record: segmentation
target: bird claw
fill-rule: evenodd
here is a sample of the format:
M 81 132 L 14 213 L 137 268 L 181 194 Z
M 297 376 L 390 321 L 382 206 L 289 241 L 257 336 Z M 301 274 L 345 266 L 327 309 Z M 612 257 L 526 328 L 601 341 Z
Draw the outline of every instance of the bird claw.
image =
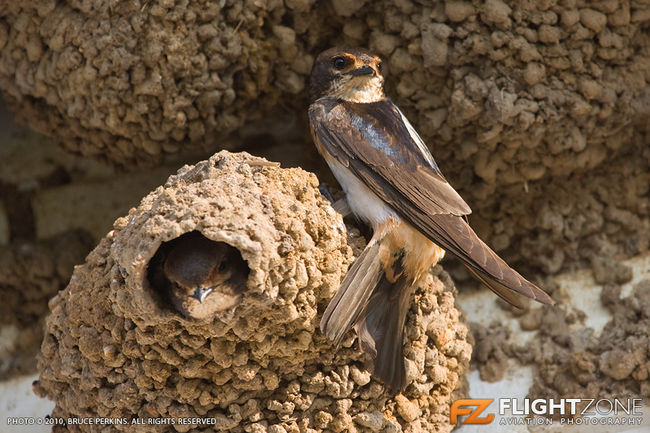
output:
M 332 204 L 334 204 L 335 201 L 333 197 L 329 191 L 327 187 L 322 184 L 319 184 L 318 189 L 323 196 Z
M 350 210 L 349 204 L 346 198 L 344 197 L 338 200 L 335 200 L 327 188 L 327 187 L 321 184 L 317 187 L 321 193 L 331 204 L 335 211 L 342 215 L 344 217 L 346 217 L 352 213 L 351 208 Z
M 332 205 L 335 211 L 336 211 L 344 217 L 346 217 L 353 213 L 346 198 L 342 198 L 338 200 Z

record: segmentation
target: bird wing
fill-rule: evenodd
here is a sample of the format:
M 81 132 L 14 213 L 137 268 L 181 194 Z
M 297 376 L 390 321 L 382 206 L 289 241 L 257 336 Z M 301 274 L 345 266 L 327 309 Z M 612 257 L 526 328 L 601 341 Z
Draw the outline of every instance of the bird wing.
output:
M 480 239 L 462 217 L 470 213 L 471 209 L 445 179 L 425 145 L 400 111 L 389 99 L 367 104 L 344 102 L 323 98 L 313 103 L 309 110 L 310 123 L 316 143 L 324 154 L 332 157 L 354 174 L 401 217 L 442 248 L 457 256 L 474 274 L 500 296 L 514 305 L 519 304 L 507 288 L 546 304 L 554 304 L 550 296 L 512 269 Z
M 446 180 L 425 145 L 395 104 L 388 99 L 373 103 L 360 104 L 321 99 L 311 105 L 309 111 L 310 121 L 315 137 L 331 156 L 350 170 L 380 197 L 390 205 L 406 203 L 424 214 L 451 214 L 459 216 L 471 213 L 471 209 Z

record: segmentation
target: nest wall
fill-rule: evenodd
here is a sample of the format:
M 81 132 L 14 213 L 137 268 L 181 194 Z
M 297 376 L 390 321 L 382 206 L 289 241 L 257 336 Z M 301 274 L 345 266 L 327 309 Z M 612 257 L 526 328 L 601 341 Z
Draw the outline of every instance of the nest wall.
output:
M 56 137 L 66 149 L 129 167 L 156 165 L 175 155 L 228 147 L 275 155 L 304 166 L 314 158 L 306 123 L 306 86 L 313 58 L 322 49 L 338 44 L 367 46 L 386 58 L 388 91 L 426 140 L 444 171 L 474 209 L 473 223 L 487 240 L 512 261 L 548 273 L 595 261 L 593 257 L 640 254 L 648 249 L 648 188 L 650 157 L 648 132 L 650 63 L 650 4 L 644 0 L 508 2 L 452 0 L 428 4 L 411 1 L 255 1 L 195 2 L 162 0 L 139 2 L 118 1 L 16 2 L 0 11 L 0 89 L 18 118 L 45 134 Z
M 356 230 L 348 234 L 342 219 L 320 195 L 315 176 L 299 169 L 282 169 L 265 160 L 245 154 L 218 153 L 207 161 L 183 168 L 127 214 L 76 269 L 67 288 L 50 301 L 51 314 L 39 357 L 40 378 L 34 389 L 56 402 L 52 417 L 95 417 L 138 418 L 195 417 L 214 418 L 215 426 L 173 425 L 176 431 L 288 432 L 317 431 L 450 431 L 448 413 L 454 391 L 462 389 L 462 376 L 468 365 L 471 351 L 467 328 L 454 304 L 453 283 L 439 267 L 421 283 L 408 317 L 405 348 L 408 377 L 414 381 L 404 393 L 394 397 L 368 373 L 352 332 L 337 351 L 318 330 L 319 316 L 339 284 L 348 264 L 366 243 Z M 207 320 L 186 319 L 176 311 L 147 279 L 148 264 L 161 244 L 196 230 L 213 241 L 224 242 L 238 250 L 250 269 L 247 286 L 240 304 Z M 56 431 L 168 431 L 170 425 L 69 426 L 55 426 Z

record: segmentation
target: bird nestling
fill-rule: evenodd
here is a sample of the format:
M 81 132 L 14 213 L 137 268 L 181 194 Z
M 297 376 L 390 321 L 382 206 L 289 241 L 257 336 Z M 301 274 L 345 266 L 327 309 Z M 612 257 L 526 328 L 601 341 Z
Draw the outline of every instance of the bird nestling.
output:
M 460 259 L 470 272 L 506 301 L 516 306 L 521 306 L 517 293 L 549 305 L 555 304 L 550 296 L 512 269 L 481 240 L 466 222 L 470 208 L 443 176 L 427 147 L 401 111 L 383 92 L 382 60 L 377 56 L 360 48 L 331 48 L 317 57 L 311 73 L 309 119 L 314 142 L 343 189 L 350 209 L 356 216 L 370 224 L 374 233 L 367 246 L 348 271 L 339 289 L 325 311 L 320 324 L 322 332 L 338 345 L 350 328 L 355 327 L 360 345 L 371 362 L 374 375 L 395 391 L 402 390 L 406 385 L 403 351 L 403 330 L 412 294 L 420 278 L 448 252 Z
M 238 250 L 224 243 L 210 240 L 195 230 L 161 246 L 160 256 L 153 259 L 150 265 L 150 280 L 155 287 L 162 290 L 177 310 L 186 317 L 197 319 L 210 319 L 218 312 L 234 307 L 240 302 L 242 293 L 245 289 L 249 270 Z

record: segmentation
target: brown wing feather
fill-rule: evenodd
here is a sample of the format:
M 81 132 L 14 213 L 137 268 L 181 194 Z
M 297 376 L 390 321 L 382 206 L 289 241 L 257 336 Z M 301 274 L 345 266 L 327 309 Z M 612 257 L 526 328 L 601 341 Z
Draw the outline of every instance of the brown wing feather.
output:
M 549 295 L 534 284 L 528 281 L 512 268 L 481 240 L 467 223 L 462 218 L 451 215 L 418 215 L 414 218 L 404 217 L 426 236 L 443 248 L 456 256 L 491 289 L 505 300 L 519 307 L 519 303 L 511 302 L 510 297 L 503 295 L 504 287 L 545 304 L 551 305 L 555 303 Z M 411 207 L 405 207 L 401 210 L 410 211 Z
M 390 100 L 369 104 L 337 103 L 327 100 L 319 100 L 311 105 L 309 111 L 310 121 L 314 134 L 328 153 L 345 166 L 349 168 L 373 190 L 380 191 L 395 201 L 405 197 L 419 208 L 430 214 L 443 214 L 466 215 L 471 213 L 471 209 L 445 179 L 428 151 L 418 144 L 411 135 L 402 120 L 400 113 Z

